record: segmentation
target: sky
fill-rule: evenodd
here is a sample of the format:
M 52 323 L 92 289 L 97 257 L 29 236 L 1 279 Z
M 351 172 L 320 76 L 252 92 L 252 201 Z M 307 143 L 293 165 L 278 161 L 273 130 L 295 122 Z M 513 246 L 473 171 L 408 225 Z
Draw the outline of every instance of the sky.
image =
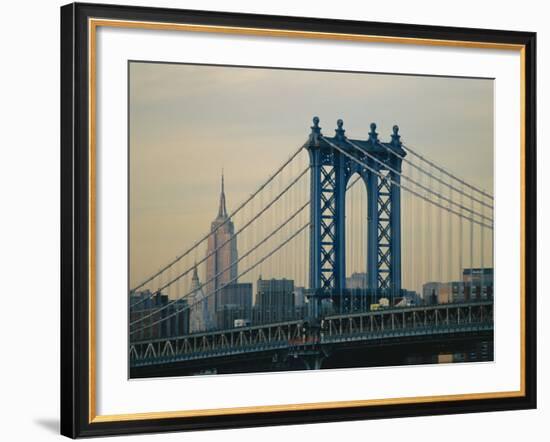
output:
M 399 125 L 402 141 L 469 182 L 493 193 L 493 81 L 489 79 L 474 79 L 356 73 L 130 62 L 129 128 L 130 190 L 130 283 L 132 287 L 179 254 L 208 231 L 217 212 L 221 170 L 224 170 L 228 209 L 235 207 L 260 185 L 309 135 L 312 117 L 318 115 L 324 135 L 333 136 L 337 119 L 343 119 L 347 137 L 367 139 L 370 122 L 375 122 L 381 139 L 389 142 L 392 125 Z

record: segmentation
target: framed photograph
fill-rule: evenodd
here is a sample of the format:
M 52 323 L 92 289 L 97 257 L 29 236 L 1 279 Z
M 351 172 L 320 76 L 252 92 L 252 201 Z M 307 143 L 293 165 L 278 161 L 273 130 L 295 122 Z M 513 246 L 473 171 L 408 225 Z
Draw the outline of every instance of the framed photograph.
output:
M 72 4 L 61 7 L 61 433 L 70 437 L 225 428 L 536 408 L 536 245 L 535 33 L 89 4 Z

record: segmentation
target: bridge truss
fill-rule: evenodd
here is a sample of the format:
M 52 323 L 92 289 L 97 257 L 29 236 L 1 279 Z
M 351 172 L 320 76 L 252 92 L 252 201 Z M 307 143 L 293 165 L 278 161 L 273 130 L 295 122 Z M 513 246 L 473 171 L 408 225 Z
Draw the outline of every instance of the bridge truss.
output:
M 132 367 L 210 359 L 244 356 L 256 353 L 285 351 L 291 353 L 301 349 L 311 348 L 326 356 L 338 345 L 348 345 L 352 342 L 376 346 L 390 344 L 393 339 L 415 338 L 421 340 L 437 336 L 458 334 L 462 335 L 480 332 L 493 332 L 493 303 L 489 301 L 481 302 L 417 307 L 399 308 L 342 315 L 327 315 L 318 323 L 305 319 L 301 320 L 193 334 L 160 339 L 132 342 L 128 351 Z

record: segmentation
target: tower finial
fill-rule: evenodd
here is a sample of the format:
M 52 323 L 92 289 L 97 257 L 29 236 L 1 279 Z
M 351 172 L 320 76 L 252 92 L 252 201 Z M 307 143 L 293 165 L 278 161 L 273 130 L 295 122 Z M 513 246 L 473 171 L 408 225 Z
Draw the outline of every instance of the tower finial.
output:
M 319 139 L 321 135 L 321 128 L 319 125 L 320 120 L 319 117 L 315 116 L 312 121 L 313 121 L 313 126 L 311 126 L 311 132 L 309 138 L 309 142 L 315 146 L 319 146 Z
M 391 144 L 395 147 L 401 147 L 402 144 L 400 140 L 401 136 L 399 134 L 399 127 L 396 125 L 394 125 L 393 128 L 393 133 L 391 136 L 392 140 Z
M 374 122 L 370 124 L 371 133 L 370 131 L 369 134 L 369 141 L 374 144 L 377 144 L 378 142 L 378 133 L 376 132 L 376 128 L 377 128 L 376 124 Z
M 345 137 L 345 130 L 343 129 L 343 125 L 344 123 L 342 119 L 338 119 L 337 122 L 337 129 L 335 130 L 336 136 L 336 137 L 340 139 L 344 139 Z
M 219 218 L 226 218 L 227 216 L 226 203 L 225 199 L 224 184 L 224 172 L 222 167 L 221 180 L 221 188 L 220 199 L 218 215 Z

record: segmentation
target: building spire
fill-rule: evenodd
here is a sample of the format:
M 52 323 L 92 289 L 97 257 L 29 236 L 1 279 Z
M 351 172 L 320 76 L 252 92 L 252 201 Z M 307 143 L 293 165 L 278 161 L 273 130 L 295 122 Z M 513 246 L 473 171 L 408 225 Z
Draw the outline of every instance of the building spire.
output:
M 198 291 L 201 287 L 200 281 L 199 279 L 197 266 L 196 262 L 195 262 L 193 270 L 193 276 L 192 274 L 191 284 L 190 288 L 192 293 L 194 293 Z
M 221 190 L 219 208 L 218 214 L 218 218 L 226 218 L 227 216 L 226 203 L 225 199 L 224 186 L 224 175 L 223 170 L 222 168 L 221 181 Z

